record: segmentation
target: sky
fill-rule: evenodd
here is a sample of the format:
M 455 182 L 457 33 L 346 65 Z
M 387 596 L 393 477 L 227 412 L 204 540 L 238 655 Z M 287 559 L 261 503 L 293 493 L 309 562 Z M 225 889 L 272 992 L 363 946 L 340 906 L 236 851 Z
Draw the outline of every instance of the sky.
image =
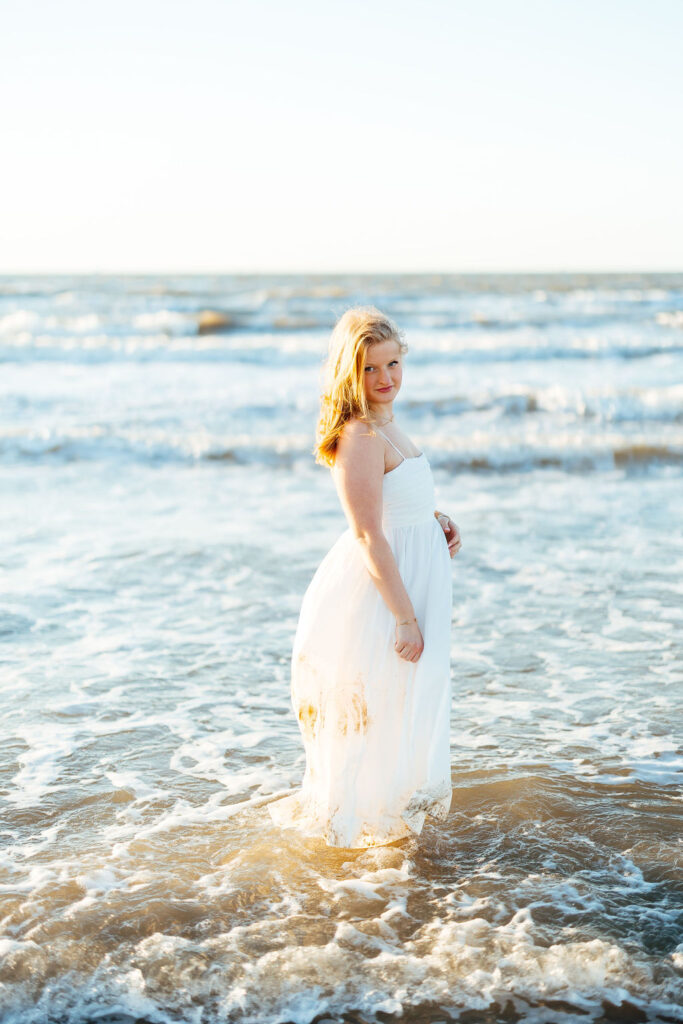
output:
M 3 100 L 0 177 L 0 273 L 257 273 L 683 270 L 682 3 L 678 0 L 319 0 L 103 0 L 3 0 L 0 39 L 0 94 Z

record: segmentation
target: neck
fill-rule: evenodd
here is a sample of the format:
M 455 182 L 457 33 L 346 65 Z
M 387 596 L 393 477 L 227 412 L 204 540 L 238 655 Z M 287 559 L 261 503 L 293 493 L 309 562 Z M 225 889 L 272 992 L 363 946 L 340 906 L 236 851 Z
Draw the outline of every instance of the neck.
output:
M 393 402 L 388 403 L 368 403 L 370 414 L 373 420 L 377 420 L 381 423 L 390 420 L 393 416 Z

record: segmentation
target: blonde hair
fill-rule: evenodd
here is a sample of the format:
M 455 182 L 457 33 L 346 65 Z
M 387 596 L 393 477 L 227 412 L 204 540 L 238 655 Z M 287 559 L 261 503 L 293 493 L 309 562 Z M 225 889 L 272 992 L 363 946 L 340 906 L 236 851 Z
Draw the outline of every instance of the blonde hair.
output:
M 409 350 L 402 333 L 391 319 L 372 306 L 360 306 L 347 309 L 337 321 L 330 337 L 328 355 L 324 370 L 324 386 L 316 434 L 317 440 L 313 452 L 319 464 L 334 465 L 338 441 L 345 424 L 354 416 L 368 419 L 369 411 L 365 394 L 364 375 L 367 351 L 371 344 L 392 340 L 397 342 L 401 355 Z

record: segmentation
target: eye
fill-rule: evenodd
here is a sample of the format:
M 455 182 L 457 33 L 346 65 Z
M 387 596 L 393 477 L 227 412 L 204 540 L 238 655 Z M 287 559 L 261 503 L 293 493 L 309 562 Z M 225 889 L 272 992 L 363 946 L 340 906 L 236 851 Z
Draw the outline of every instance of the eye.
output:
M 398 365 L 398 360 L 394 360 L 389 364 L 392 365 Z
M 366 372 L 375 368 L 371 366 L 366 366 L 365 368 Z

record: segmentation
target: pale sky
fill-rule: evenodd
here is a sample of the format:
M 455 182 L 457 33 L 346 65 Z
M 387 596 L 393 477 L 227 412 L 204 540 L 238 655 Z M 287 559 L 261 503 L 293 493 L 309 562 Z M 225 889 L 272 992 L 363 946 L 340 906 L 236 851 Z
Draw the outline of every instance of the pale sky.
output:
M 0 272 L 382 272 L 683 270 L 683 58 L 683 2 L 679 0 L 469 0 L 240 0 L 4 0 L 0 8 L 1 157 Z

